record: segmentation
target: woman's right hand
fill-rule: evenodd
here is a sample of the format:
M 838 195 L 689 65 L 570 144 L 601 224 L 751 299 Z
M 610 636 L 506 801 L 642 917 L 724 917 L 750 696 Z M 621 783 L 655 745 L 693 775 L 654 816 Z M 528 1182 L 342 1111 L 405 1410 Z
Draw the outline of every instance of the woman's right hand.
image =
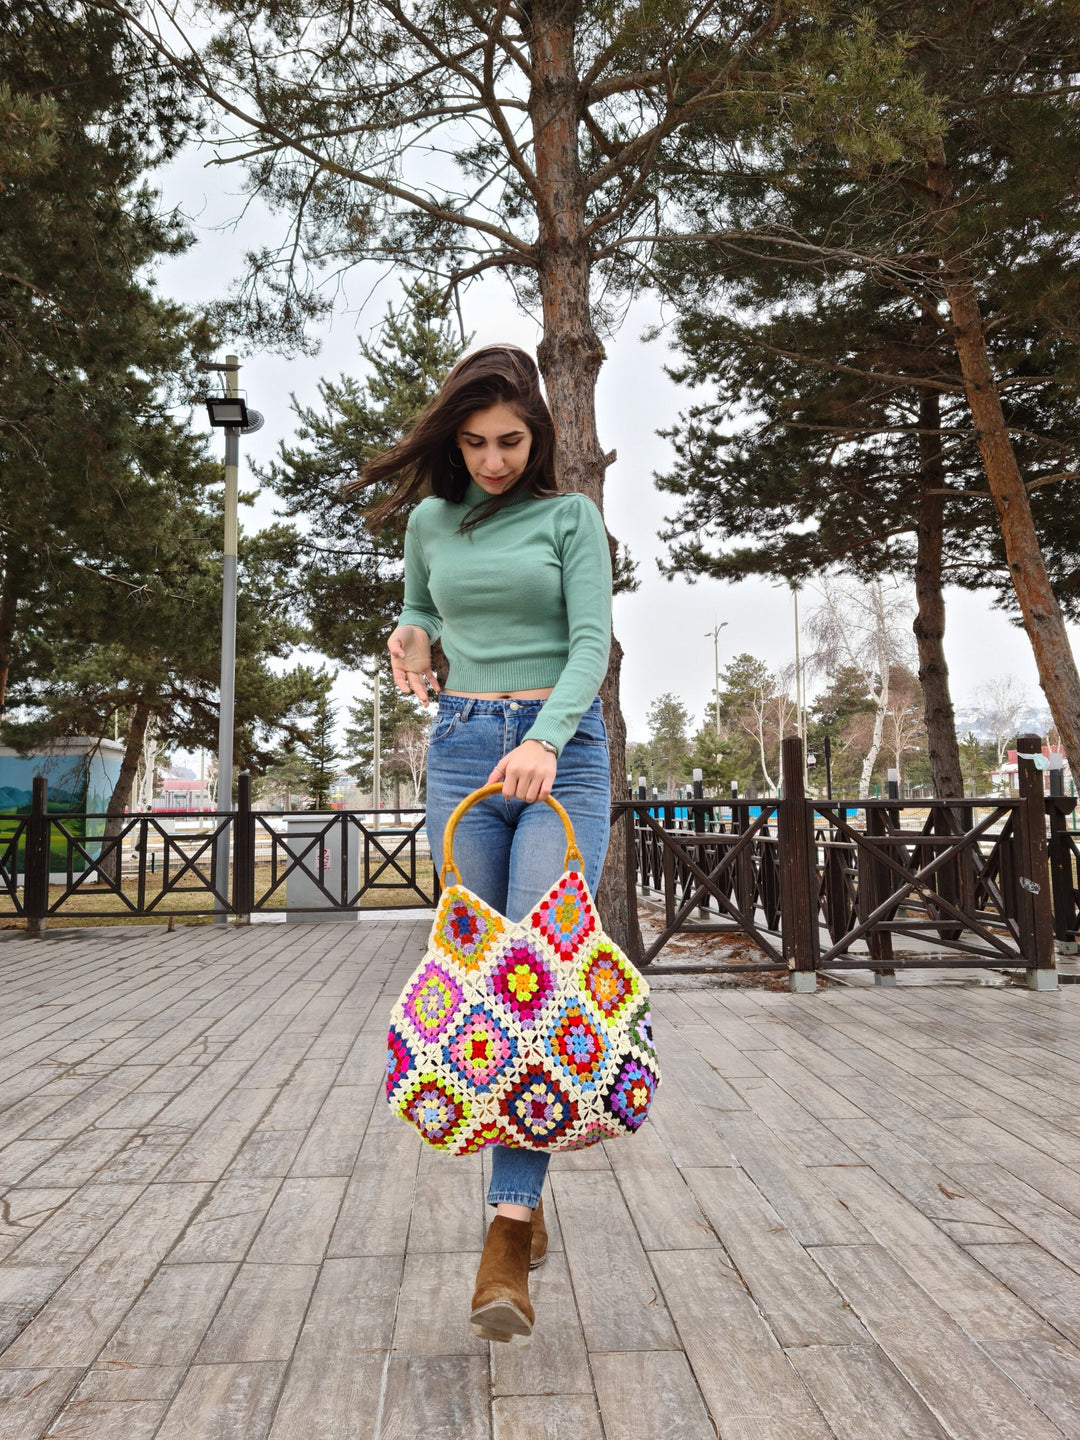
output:
M 402 693 L 412 693 L 425 704 L 429 703 L 428 685 L 438 694 L 440 687 L 432 665 L 430 642 L 427 632 L 421 626 L 405 625 L 396 628 L 389 638 L 388 646 L 394 683 Z

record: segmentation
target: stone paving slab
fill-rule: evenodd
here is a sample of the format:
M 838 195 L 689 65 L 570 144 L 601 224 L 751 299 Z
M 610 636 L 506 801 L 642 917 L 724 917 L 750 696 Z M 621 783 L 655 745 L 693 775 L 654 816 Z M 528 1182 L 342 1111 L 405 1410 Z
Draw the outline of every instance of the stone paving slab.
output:
M 538 1324 L 530 1341 L 491 1347 L 470 1333 L 466 1307 L 483 1239 L 486 1157 L 452 1161 L 429 1152 L 385 1107 L 380 1086 L 387 1013 L 425 944 L 427 918 L 395 916 L 341 925 L 100 929 L 0 943 L 0 1440 L 712 1440 L 1061 1440 L 1080 1431 L 1080 992 L 923 985 L 791 995 L 666 976 L 654 990 L 656 1032 L 665 1074 L 653 1121 L 635 1139 L 553 1159 L 548 1204 L 552 1254 L 532 1282 Z

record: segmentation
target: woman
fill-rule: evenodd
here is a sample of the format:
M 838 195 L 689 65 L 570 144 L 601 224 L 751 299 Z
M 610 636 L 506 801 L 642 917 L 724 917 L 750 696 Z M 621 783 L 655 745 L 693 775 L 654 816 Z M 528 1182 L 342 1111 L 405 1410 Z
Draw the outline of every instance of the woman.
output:
M 429 688 L 441 691 L 431 661 L 431 642 L 440 637 L 450 667 L 445 689 L 440 692 L 428 756 L 427 829 L 433 858 L 439 863 L 446 821 L 461 798 L 485 784 L 502 782 L 502 792 L 469 809 L 456 831 L 454 857 L 467 888 L 514 921 L 524 918 L 564 870 L 565 837 L 551 807 L 534 803 L 552 793 L 572 818 L 589 888 L 596 890 L 607 849 L 610 795 L 607 738 L 597 693 L 608 664 L 612 579 L 606 528 L 596 507 L 584 495 L 559 492 L 554 473 L 554 428 L 531 356 L 513 346 L 491 346 L 462 359 L 402 443 L 367 466 L 363 483 L 402 477 L 396 493 L 372 518 L 377 522 L 428 488 L 406 529 L 404 610 L 387 644 L 397 688 L 427 702 Z M 545 1153 L 494 1147 L 488 1203 L 496 1207 L 477 1278 L 471 1318 L 475 1332 L 494 1341 L 531 1333 L 534 1317 L 528 1294 L 528 1272 L 547 1252 L 540 1196 L 549 1158 Z

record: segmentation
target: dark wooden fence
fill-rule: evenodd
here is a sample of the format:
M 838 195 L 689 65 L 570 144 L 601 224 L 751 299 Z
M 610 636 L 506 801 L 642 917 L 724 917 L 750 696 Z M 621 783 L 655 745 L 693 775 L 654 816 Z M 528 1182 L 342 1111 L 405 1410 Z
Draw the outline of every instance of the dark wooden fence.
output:
M 820 969 L 870 968 L 886 976 L 901 967 L 978 965 L 1027 970 L 1032 984 L 1053 983 L 1055 944 L 1074 944 L 1080 924 L 1080 848 L 1067 822 L 1075 801 L 1043 797 L 1042 777 L 1031 760 L 1019 760 L 1019 798 L 951 801 L 823 801 L 804 794 L 801 743 L 793 737 L 783 741 L 784 795 L 778 800 L 615 802 L 611 821 L 627 829 L 627 885 L 633 905 L 641 898 L 656 905 L 662 924 L 637 960 L 649 965 L 676 933 L 742 934 L 758 945 L 761 959 L 727 964 L 710 955 L 707 968 L 790 971 L 796 988 L 809 988 Z M 203 831 L 197 837 L 176 835 L 164 817 L 129 815 L 109 839 L 86 837 L 102 816 L 49 815 L 46 781 L 35 779 L 31 814 L 14 820 L 0 842 L 0 911 L 23 918 L 31 932 L 71 919 L 188 916 L 197 902 L 223 919 L 271 912 L 305 913 L 436 904 L 439 886 L 423 840 L 424 811 L 353 811 L 314 816 L 252 810 L 249 776 L 240 777 L 237 811 L 202 815 Z M 307 903 L 287 900 L 290 876 L 306 881 Z M 1039 754 L 1036 737 L 1020 737 L 1020 753 Z
M 824 801 L 804 796 L 801 742 L 791 737 L 783 742 L 784 798 L 764 801 L 619 802 L 615 808 L 626 828 L 634 868 L 628 879 L 633 895 L 655 903 L 662 914 L 661 928 L 640 957 L 648 965 L 676 933 L 738 933 L 752 938 L 761 950 L 760 961 L 720 963 L 710 956 L 707 969 L 789 970 L 797 988 L 809 988 L 817 970 L 872 969 L 887 977 L 899 968 L 978 966 L 1024 970 L 1039 989 L 1054 983 L 1055 943 L 1075 940 L 1080 902 L 1080 850 L 1065 821 L 1075 801 L 1044 798 L 1041 774 L 1030 759 L 1019 761 L 1019 798 L 952 801 Z M 1038 738 L 1021 737 L 1020 752 L 1040 753 Z

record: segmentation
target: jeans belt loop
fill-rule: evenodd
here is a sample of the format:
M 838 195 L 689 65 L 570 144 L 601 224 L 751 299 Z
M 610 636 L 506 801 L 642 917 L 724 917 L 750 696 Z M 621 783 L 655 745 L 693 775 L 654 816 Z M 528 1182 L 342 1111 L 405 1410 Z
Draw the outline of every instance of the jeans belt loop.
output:
M 475 705 L 475 697 L 468 697 L 466 704 L 463 708 L 461 714 L 461 722 L 463 723 L 468 721 Z

